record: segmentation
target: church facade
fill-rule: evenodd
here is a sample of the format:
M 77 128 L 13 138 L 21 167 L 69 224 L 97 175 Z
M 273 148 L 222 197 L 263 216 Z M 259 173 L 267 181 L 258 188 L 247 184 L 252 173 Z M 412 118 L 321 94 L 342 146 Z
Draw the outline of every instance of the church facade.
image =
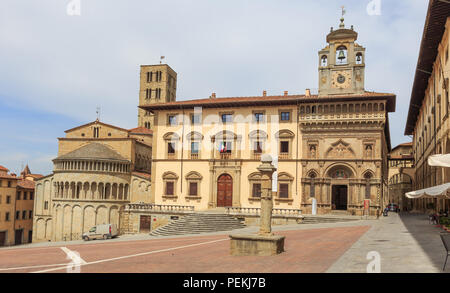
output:
M 368 92 L 364 90 L 365 67 L 365 48 L 356 43 L 358 33 L 352 28 L 345 28 L 343 18 L 338 30 L 332 30 L 327 36 L 327 46 L 319 52 L 319 94 L 313 96 L 308 89 L 305 94 L 270 96 L 264 91 L 262 96 L 217 98 L 215 93 L 205 99 L 178 101 L 168 99 L 164 101 L 152 100 L 140 105 L 141 113 L 145 113 L 153 119 L 152 179 L 151 202 L 158 204 L 192 206 L 198 211 L 219 208 L 251 209 L 260 207 L 261 179 L 257 169 L 262 154 L 271 154 L 278 168 L 274 178 L 274 208 L 287 209 L 301 209 L 303 213 L 311 213 L 314 208 L 320 214 L 339 212 L 357 215 L 369 214 L 376 215 L 387 202 L 387 185 L 388 173 L 387 156 L 391 148 L 390 143 L 388 112 L 395 112 L 396 95 L 389 93 Z M 145 91 L 146 83 L 141 83 L 141 93 Z
M 53 160 L 54 168 L 53 173 L 36 181 L 35 188 L 34 214 L 33 225 L 33 242 L 50 241 L 65 241 L 81 239 L 81 235 L 95 225 L 108 223 L 120 225 L 120 215 L 126 204 L 137 202 L 149 202 L 150 187 L 151 151 L 152 136 L 150 130 L 140 127 L 129 130 L 103 123 L 98 120 L 66 131 L 66 136 L 59 139 L 59 147 L 58 156 Z

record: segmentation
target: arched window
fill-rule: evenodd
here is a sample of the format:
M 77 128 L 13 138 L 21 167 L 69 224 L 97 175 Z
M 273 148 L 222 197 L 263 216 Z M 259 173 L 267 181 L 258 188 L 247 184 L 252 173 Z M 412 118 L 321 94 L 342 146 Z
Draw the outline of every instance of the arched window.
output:
M 336 64 L 347 64 L 347 53 L 348 55 L 347 48 L 344 46 L 339 46 L 336 51 Z
M 363 63 L 363 57 L 362 53 L 357 53 L 356 55 L 356 59 L 355 61 L 357 65 L 358 63 L 358 65 Z
M 325 54 L 323 57 L 322 55 L 321 61 L 321 65 L 322 67 L 326 67 L 328 64 L 327 56 Z

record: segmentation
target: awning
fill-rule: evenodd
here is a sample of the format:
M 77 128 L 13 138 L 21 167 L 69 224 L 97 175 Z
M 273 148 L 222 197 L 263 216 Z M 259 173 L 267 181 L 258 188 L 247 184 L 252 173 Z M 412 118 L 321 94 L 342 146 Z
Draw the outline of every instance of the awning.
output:
M 407 198 L 415 199 L 420 198 L 450 198 L 448 194 L 448 190 L 450 189 L 450 183 L 445 184 L 428 188 L 416 191 L 409 192 L 405 194 Z
M 450 167 L 450 154 L 446 154 L 444 155 L 434 155 L 429 157 L 428 159 L 428 163 L 430 166 L 443 167 Z

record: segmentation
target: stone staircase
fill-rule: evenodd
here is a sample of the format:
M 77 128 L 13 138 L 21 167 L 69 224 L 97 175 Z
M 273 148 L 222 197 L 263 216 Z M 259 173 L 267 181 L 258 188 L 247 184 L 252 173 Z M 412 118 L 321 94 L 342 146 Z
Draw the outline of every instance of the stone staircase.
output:
M 305 215 L 303 219 L 302 224 L 309 224 L 330 223 L 344 222 L 357 221 L 362 219 L 360 217 L 350 216 L 344 217 L 346 216 L 334 216 L 330 215 L 324 216 L 319 216 Z
M 150 236 L 170 236 L 179 235 L 196 234 L 216 232 L 227 231 L 244 228 L 247 227 L 241 221 L 229 215 L 218 213 L 192 213 L 194 214 L 189 214 L 177 220 L 172 221 L 166 225 L 151 231 Z

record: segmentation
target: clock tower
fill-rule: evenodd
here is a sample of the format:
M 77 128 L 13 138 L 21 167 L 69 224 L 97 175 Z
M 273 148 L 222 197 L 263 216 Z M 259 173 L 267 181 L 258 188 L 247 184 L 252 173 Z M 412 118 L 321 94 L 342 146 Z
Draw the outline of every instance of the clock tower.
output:
M 365 56 L 365 48 L 356 43 L 358 35 L 354 30 L 352 25 L 350 29 L 345 28 L 344 19 L 342 16 L 340 25 L 338 31 L 331 28 L 331 32 L 327 36 L 327 46 L 319 52 L 319 96 L 336 95 L 341 95 L 362 94 L 365 92 L 364 87 Z

